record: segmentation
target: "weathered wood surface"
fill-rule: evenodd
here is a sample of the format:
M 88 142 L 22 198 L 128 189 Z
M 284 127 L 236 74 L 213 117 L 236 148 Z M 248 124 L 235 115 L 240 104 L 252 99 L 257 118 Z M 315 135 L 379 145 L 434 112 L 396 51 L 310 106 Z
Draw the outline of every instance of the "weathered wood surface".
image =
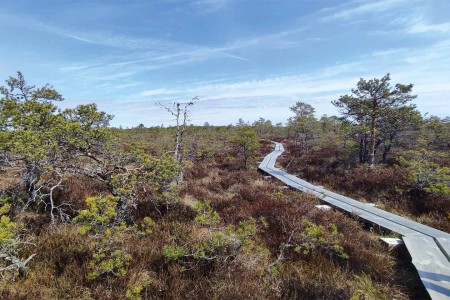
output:
M 429 294 L 432 299 L 450 299 L 450 234 L 380 209 L 370 205 L 333 192 L 312 184 L 275 167 L 275 163 L 277 159 L 284 151 L 283 145 L 279 143 L 275 143 L 275 150 L 266 156 L 259 166 L 259 169 L 281 181 L 292 188 L 314 195 L 330 205 L 354 215 L 366 221 L 400 234 L 412 258 L 412 262 L 416 268 L 423 283 Z

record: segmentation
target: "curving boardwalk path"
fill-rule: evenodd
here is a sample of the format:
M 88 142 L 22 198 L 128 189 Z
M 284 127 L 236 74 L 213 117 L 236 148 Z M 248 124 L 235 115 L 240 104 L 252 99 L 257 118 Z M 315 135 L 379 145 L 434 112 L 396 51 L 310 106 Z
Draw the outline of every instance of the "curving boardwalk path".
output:
M 325 189 L 323 187 L 314 185 L 275 167 L 276 160 L 284 151 L 283 145 L 279 143 L 275 143 L 275 150 L 266 156 L 259 166 L 259 169 L 272 176 L 280 180 L 290 187 L 316 196 L 331 206 L 355 215 L 371 223 L 376 224 L 384 228 L 400 234 L 412 258 L 412 262 L 416 268 L 423 283 L 429 294 L 432 299 L 450 299 L 450 234 L 397 215 L 388 212 L 355 200 L 335 193 Z

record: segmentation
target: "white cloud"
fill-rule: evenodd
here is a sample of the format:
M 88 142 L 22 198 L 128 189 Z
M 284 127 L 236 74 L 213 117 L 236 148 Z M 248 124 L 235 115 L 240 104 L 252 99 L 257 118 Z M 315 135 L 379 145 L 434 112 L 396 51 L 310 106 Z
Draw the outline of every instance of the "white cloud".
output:
M 390 49 L 378 51 L 373 52 L 371 55 L 374 57 L 388 57 L 394 55 L 394 54 L 405 53 L 409 51 L 409 49 L 405 48 L 393 48 L 395 49 Z
M 161 89 L 157 89 L 144 91 L 141 93 L 140 92 L 140 96 L 146 97 L 150 96 L 163 95 L 174 94 L 180 92 L 176 90 L 170 90 L 162 88 Z
M 423 13 L 419 8 L 408 13 L 402 13 L 393 19 L 387 24 L 389 28 L 394 29 L 384 33 L 387 34 L 402 34 L 406 33 L 411 34 L 421 34 L 424 36 L 428 36 L 424 34 L 441 34 L 445 35 L 450 33 L 450 22 L 438 23 L 434 23 L 430 21 L 430 17 Z
M 243 39 L 239 39 L 228 45 L 223 48 L 228 51 L 247 48 L 272 48 L 279 49 L 296 47 L 299 45 L 307 43 L 317 42 L 323 39 L 318 37 L 300 38 L 299 39 L 298 34 L 303 33 L 307 27 L 305 26 L 282 31 L 278 32 L 255 36 Z
M 409 1 L 403 0 L 384 0 L 380 1 L 353 1 L 348 4 L 343 5 L 338 7 L 325 10 L 323 11 L 328 13 L 328 15 L 324 16 L 321 20 L 326 22 L 340 20 L 348 20 L 363 15 L 370 14 L 374 14 L 384 12 L 390 10 L 394 7 Z
M 89 39 L 85 38 L 70 34 L 66 34 L 62 33 L 62 35 L 72 39 L 87 43 L 92 44 L 97 44 L 97 43 Z
M 410 26 L 408 30 L 409 33 L 429 33 L 433 32 L 438 33 L 450 33 L 450 22 L 434 24 L 431 24 L 422 18 L 421 18 L 414 20 L 414 21 Z

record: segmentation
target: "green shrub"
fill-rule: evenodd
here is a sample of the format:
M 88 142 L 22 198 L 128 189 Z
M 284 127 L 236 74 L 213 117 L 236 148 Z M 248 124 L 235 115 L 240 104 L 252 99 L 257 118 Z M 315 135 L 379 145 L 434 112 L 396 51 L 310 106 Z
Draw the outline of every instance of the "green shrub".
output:
M 167 244 L 162 247 L 163 255 L 170 260 L 175 260 L 185 265 L 190 263 L 191 259 L 196 263 L 205 263 L 213 261 L 220 261 L 224 262 L 235 258 L 239 253 L 253 251 L 265 251 L 265 249 L 256 246 L 252 238 L 257 232 L 259 223 L 267 224 L 263 218 L 261 221 L 252 218 L 242 221 L 237 225 L 220 226 L 220 217 L 218 213 L 212 209 L 210 200 L 196 202 L 194 209 L 198 212 L 194 220 L 197 224 L 204 227 L 197 231 L 206 230 L 207 234 L 201 239 L 195 236 L 179 237 L 174 237 L 172 241 L 176 244 Z
M 441 166 L 431 160 L 438 157 L 439 153 L 432 151 L 423 150 L 421 151 L 409 151 L 403 156 L 399 158 L 399 162 L 403 165 L 407 167 L 411 181 L 414 187 L 418 189 L 432 194 L 436 194 L 446 196 L 450 196 L 450 167 Z
M 335 224 L 331 224 L 326 227 L 322 225 L 313 224 L 310 220 L 303 220 L 304 230 L 300 234 L 300 243 L 297 244 L 294 249 L 297 253 L 309 254 L 317 249 L 317 250 L 321 250 L 331 254 L 335 254 L 345 259 L 349 258 L 348 254 L 344 250 L 340 244 L 339 239 L 344 236 L 340 233 L 339 233 Z
M 147 218 L 141 225 L 134 228 L 129 228 L 118 216 L 117 208 L 119 197 L 107 196 L 105 197 L 90 197 L 86 199 L 87 209 L 81 211 L 74 221 L 79 224 L 78 231 L 83 234 L 90 234 L 94 237 L 96 244 L 92 259 L 89 263 L 90 272 L 88 276 L 89 279 L 96 279 L 104 275 L 123 276 L 126 274 L 126 267 L 132 259 L 125 246 L 120 246 L 124 242 L 125 234 L 132 232 L 138 232 L 142 234 L 147 234 L 153 224 L 151 219 Z

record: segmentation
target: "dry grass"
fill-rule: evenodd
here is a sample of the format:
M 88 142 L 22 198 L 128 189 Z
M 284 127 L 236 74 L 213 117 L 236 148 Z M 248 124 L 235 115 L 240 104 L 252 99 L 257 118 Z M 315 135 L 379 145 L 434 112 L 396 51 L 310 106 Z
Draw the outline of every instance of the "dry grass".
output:
M 10 169 L 6 172 L 0 171 L 0 190 L 7 190 L 12 188 L 18 185 L 21 181 L 21 173 L 20 169 Z

